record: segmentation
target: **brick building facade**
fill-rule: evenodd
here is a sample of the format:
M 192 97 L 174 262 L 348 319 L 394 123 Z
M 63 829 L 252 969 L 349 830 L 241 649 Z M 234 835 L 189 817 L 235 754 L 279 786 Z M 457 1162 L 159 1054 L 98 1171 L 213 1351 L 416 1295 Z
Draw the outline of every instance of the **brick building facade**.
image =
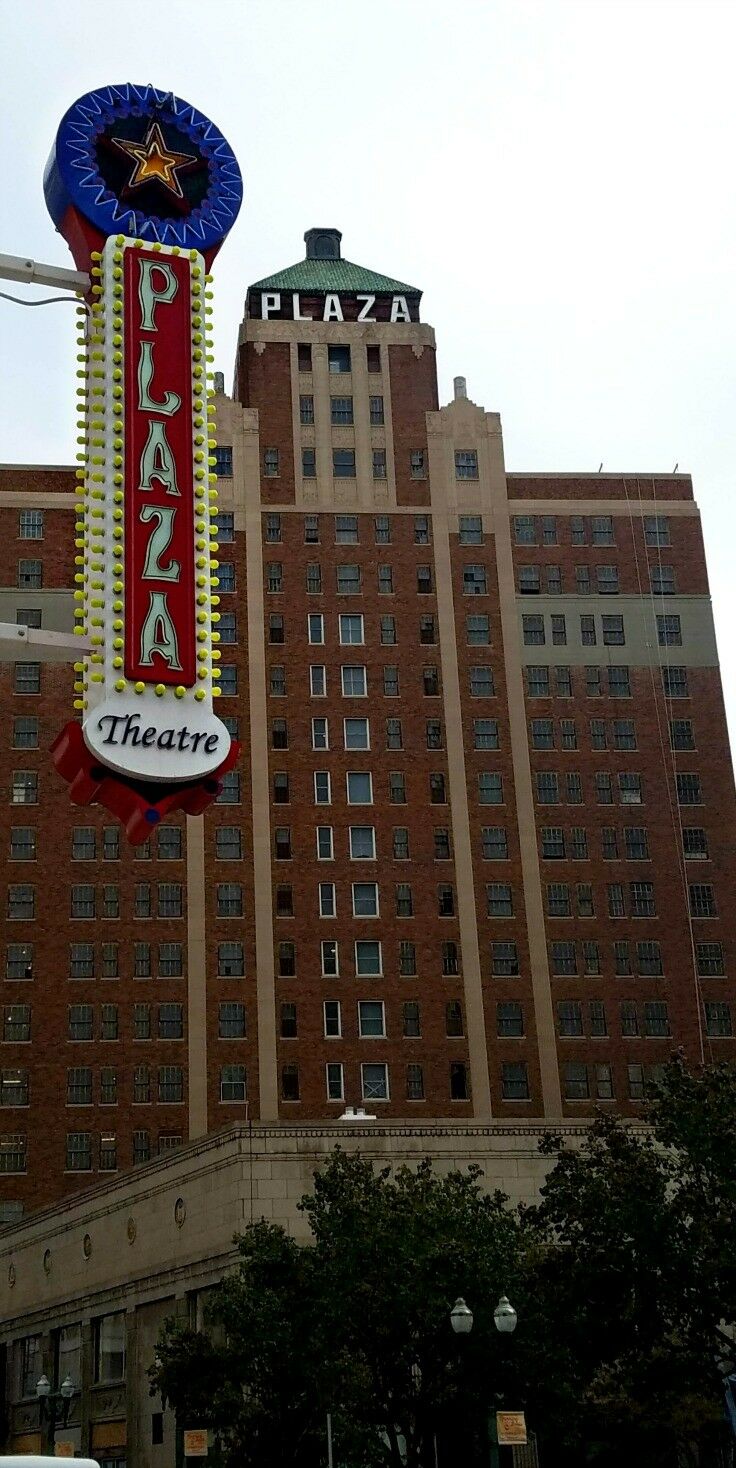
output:
M 689 477 L 505 473 L 500 418 L 469 401 L 459 380 L 453 402 L 439 408 L 433 330 L 419 319 L 420 292 L 342 259 L 337 231 L 309 231 L 305 261 L 250 288 L 238 346 L 234 395 L 217 394 L 220 550 L 220 712 L 244 746 L 240 764 L 206 818 L 171 821 L 135 850 L 101 810 L 73 807 L 47 748 L 72 711 L 72 670 L 24 663 L 0 666 L 3 707 L 0 845 L 4 965 L 0 1043 L 0 1216 L 6 1221 L 176 1145 L 238 1121 L 328 1122 L 355 1105 L 386 1119 L 577 1118 L 604 1104 L 636 1115 L 647 1079 L 677 1046 L 693 1061 L 733 1055 L 734 921 L 734 792 L 700 524 Z M 0 472 L 0 620 L 71 629 L 74 549 L 72 468 L 17 467 Z

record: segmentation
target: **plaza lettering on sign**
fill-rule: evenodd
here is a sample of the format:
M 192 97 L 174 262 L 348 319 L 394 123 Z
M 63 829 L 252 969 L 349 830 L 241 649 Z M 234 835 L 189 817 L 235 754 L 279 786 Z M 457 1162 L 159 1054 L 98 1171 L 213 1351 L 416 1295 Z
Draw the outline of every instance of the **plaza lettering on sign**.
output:
M 126 562 L 125 673 L 128 678 L 147 682 L 191 686 L 197 677 L 194 626 L 193 456 L 191 425 L 190 263 L 184 256 L 163 256 L 142 250 L 126 250 L 124 261 L 125 295 L 126 450 L 125 481 L 126 531 Z
M 302 311 L 302 297 L 304 293 L 272 291 L 260 293 L 260 318 L 264 320 L 284 318 L 296 321 L 321 320 L 325 322 L 341 322 L 346 320 L 366 323 L 389 319 L 392 323 L 409 322 L 413 320 L 407 295 L 394 295 L 381 298 L 381 312 L 377 314 L 379 299 L 376 294 L 360 293 L 346 295 L 339 293 L 326 293 L 318 299 L 322 312 Z

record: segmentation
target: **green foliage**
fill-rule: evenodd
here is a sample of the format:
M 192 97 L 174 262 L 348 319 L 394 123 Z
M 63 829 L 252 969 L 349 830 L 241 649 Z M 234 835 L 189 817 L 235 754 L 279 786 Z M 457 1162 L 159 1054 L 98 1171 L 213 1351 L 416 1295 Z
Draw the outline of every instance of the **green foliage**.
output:
M 720 1370 L 734 1365 L 728 1322 L 736 1322 L 736 1264 L 732 1230 L 736 1197 L 736 1079 L 730 1066 L 713 1067 L 695 1076 L 675 1060 L 651 1101 L 648 1128 L 611 1117 L 596 1118 L 579 1147 L 550 1134 L 541 1147 L 552 1165 L 537 1207 L 512 1211 L 504 1195 L 484 1192 L 479 1168 L 439 1175 L 429 1161 L 392 1171 L 336 1149 L 299 1206 L 309 1221 L 313 1245 L 302 1249 L 280 1228 L 260 1221 L 238 1239 L 238 1267 L 212 1293 L 203 1332 L 169 1322 L 162 1336 L 151 1382 L 176 1408 L 181 1425 L 210 1426 L 217 1434 L 225 1468 L 316 1468 L 326 1463 L 326 1413 L 332 1413 L 337 1468 L 434 1468 L 461 1463 L 467 1468 L 488 1462 L 487 1420 L 497 1404 L 523 1409 L 543 1442 L 543 1467 L 627 1464 L 627 1468 L 684 1468 L 698 1445 L 707 1468 L 728 1463 Z M 521 1322 L 513 1337 L 498 1335 L 492 1313 L 502 1291 L 510 1295 Z M 465 1295 L 475 1315 L 472 1333 L 455 1337 L 448 1318 L 456 1296 Z

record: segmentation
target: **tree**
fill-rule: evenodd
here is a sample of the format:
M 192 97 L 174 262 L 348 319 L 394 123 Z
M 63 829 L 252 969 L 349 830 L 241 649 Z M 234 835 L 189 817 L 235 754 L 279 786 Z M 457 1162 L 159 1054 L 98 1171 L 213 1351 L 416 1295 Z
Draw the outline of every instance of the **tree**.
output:
M 151 1387 L 175 1406 L 180 1421 L 213 1428 L 219 1437 L 225 1465 L 271 1468 L 325 1464 L 325 1413 L 333 1414 L 337 1461 L 359 1468 L 434 1468 L 436 1439 L 450 1438 L 468 1464 L 486 1459 L 487 1415 L 510 1376 L 501 1355 L 503 1340 L 493 1328 L 493 1311 L 501 1292 L 517 1290 L 523 1228 L 502 1194 L 488 1196 L 479 1185 L 480 1169 L 437 1177 L 429 1160 L 410 1168 L 374 1170 L 367 1160 L 335 1150 L 300 1206 L 309 1219 L 314 1246 L 300 1249 L 280 1227 L 261 1222 L 250 1226 L 238 1242 L 238 1269 L 213 1290 L 203 1332 L 168 1321 L 158 1346 Z M 462 1292 L 471 1292 L 475 1327 L 468 1337 L 455 1337 L 449 1322 L 450 1307 Z
M 537 1355 L 523 1366 L 537 1378 L 537 1406 L 548 1439 L 564 1446 L 566 1465 L 576 1451 L 581 1461 L 656 1466 L 689 1460 L 716 1465 L 726 1451 L 722 1370 L 733 1357 L 730 1336 L 723 1322 L 736 1322 L 736 1269 L 733 1221 L 736 1202 L 736 1078 L 730 1066 L 711 1067 L 694 1076 L 678 1058 L 667 1067 L 662 1084 L 653 1090 L 648 1110 L 649 1129 L 609 1117 L 597 1118 L 579 1150 L 550 1135 L 543 1148 L 556 1162 L 526 1223 L 541 1245 L 530 1264 L 529 1317 L 523 1340 L 545 1340 L 550 1357 L 543 1375 Z M 691 1458 L 696 1443 L 706 1457 Z

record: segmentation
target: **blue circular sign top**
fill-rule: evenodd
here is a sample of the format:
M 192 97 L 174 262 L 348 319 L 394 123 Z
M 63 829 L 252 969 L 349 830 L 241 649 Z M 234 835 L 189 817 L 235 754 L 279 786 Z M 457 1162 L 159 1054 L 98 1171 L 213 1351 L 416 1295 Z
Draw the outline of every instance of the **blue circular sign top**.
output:
M 120 233 L 154 243 L 214 253 L 233 225 L 242 202 L 243 186 L 239 166 L 229 145 L 214 124 L 190 104 L 170 93 L 149 85 L 124 84 L 105 87 L 83 96 L 69 108 L 60 125 L 44 176 L 44 193 L 50 214 L 60 231 L 68 211 L 75 208 L 102 237 Z

